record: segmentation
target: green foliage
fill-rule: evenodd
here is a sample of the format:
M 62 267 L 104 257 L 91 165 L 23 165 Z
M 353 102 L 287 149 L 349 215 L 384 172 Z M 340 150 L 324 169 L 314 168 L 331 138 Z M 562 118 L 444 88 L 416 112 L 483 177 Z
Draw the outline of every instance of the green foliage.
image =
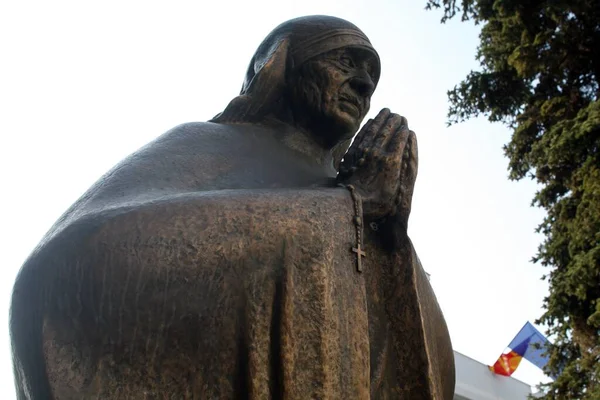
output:
M 460 0 L 427 0 L 427 9 L 439 8 L 443 10 L 442 23 L 458 15 L 482 26 L 477 54 L 481 69 L 470 72 L 464 80 L 448 92 L 450 103 L 447 123 L 452 124 L 482 115 L 494 122 L 503 122 L 513 130 L 512 138 L 504 149 L 509 161 L 509 178 L 517 180 L 530 176 L 542 185 L 535 197 L 532 204 L 546 209 L 546 217 L 538 229 L 546 237 L 533 260 L 547 267 L 550 292 L 544 302 L 545 312 L 537 322 L 546 325 L 554 344 L 549 350 L 550 362 L 546 372 L 559 377 L 544 387 L 545 399 L 600 399 L 600 83 L 600 2 L 596 0 Z

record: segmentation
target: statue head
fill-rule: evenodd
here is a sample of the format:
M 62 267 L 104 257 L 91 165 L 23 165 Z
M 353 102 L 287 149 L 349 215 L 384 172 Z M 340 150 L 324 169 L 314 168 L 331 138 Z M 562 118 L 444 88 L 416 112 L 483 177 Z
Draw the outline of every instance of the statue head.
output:
M 326 146 L 331 147 L 352 138 L 369 109 L 371 96 L 379 80 L 380 66 L 378 54 L 362 31 L 348 21 L 328 16 L 308 16 L 287 21 L 275 28 L 264 40 L 258 48 L 249 65 L 241 92 L 213 122 L 259 122 L 267 118 L 273 118 L 293 124 L 310 132 Z

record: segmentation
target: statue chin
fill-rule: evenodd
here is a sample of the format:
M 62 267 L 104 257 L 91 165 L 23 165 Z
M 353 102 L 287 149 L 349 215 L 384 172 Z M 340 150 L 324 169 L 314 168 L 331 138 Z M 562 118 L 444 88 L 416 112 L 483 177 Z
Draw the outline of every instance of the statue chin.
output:
M 347 101 L 338 101 L 335 105 L 333 115 L 334 113 L 338 125 L 346 132 L 351 132 L 353 136 L 358 130 L 368 110 L 362 110 L 354 104 Z
M 338 107 L 333 108 L 326 113 L 314 117 L 311 121 L 316 121 L 311 124 L 309 130 L 313 132 L 317 136 L 324 139 L 323 141 L 327 147 L 332 147 L 342 142 L 352 139 L 359 129 L 362 118 L 358 118 L 355 114 L 346 111 Z

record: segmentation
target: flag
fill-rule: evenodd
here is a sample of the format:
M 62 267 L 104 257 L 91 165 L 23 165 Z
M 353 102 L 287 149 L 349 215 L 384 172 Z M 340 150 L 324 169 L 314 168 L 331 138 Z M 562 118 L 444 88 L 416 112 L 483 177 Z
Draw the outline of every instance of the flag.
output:
M 489 369 L 493 372 L 500 375 L 509 376 L 516 370 L 528 348 L 531 338 L 526 338 L 525 340 L 516 346 L 510 351 L 507 353 L 503 353 L 498 359 L 493 366 L 490 366 Z
M 523 356 L 527 360 L 542 370 L 549 362 L 549 356 L 544 354 L 547 350 L 547 347 L 550 343 L 548 339 L 541 333 L 528 321 L 509 345 L 511 349 L 520 343 L 526 338 L 530 338 L 529 346 Z
M 549 360 L 548 356 L 544 354 L 546 351 L 546 347 L 549 343 L 548 339 L 535 328 L 531 323 L 527 322 L 511 342 L 508 347 L 512 350 L 507 353 L 502 353 L 494 365 L 489 367 L 491 371 L 499 375 L 510 376 L 517 368 L 523 358 L 524 358 L 541 369 L 547 364 Z

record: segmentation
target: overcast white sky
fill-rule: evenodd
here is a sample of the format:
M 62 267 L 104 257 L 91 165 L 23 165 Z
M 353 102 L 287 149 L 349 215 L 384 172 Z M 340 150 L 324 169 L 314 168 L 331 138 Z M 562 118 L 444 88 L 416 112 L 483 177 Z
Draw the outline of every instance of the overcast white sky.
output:
M 3 1 L 0 5 L 0 153 L 2 269 L 0 275 L 0 329 L 0 398 L 14 398 L 7 324 L 10 292 L 17 270 L 48 228 L 90 185 L 119 160 L 172 127 L 187 121 L 204 121 L 217 114 L 240 89 L 247 64 L 259 43 L 271 29 L 285 20 L 302 15 L 325 14 L 338 16 L 354 22 L 368 35 L 382 58 L 382 77 L 372 101 L 371 117 L 385 106 L 407 117 L 419 140 L 420 166 L 409 231 L 425 269 L 432 275 L 431 280 L 448 323 L 455 350 L 491 365 L 526 321 L 538 318 L 548 285 L 540 280 L 544 269 L 529 262 L 542 238 L 533 231 L 544 215 L 529 205 L 536 188 L 533 182 L 510 182 L 507 178 L 507 159 L 503 158 L 502 145 L 508 141 L 511 133 L 501 125 L 493 125 L 482 119 L 447 128 L 445 124 L 448 104 L 446 92 L 478 64 L 474 58 L 479 28 L 457 21 L 441 26 L 439 12 L 425 12 L 425 0 L 334 1 L 330 0 L 188 1 Z M 544 374 L 525 361 L 513 376 L 535 386 Z

